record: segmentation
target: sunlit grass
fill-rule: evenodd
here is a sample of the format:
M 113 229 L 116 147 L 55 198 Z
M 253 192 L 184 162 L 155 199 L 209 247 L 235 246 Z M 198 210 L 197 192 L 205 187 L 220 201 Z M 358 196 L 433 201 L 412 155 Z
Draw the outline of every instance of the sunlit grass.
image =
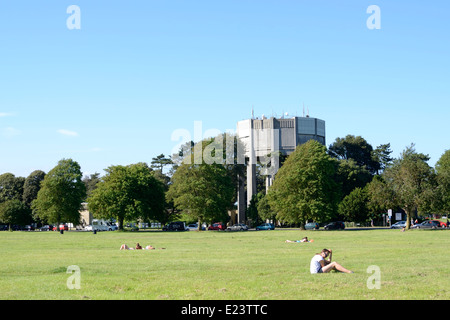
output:
M 0 299 L 153 299 L 157 300 L 260 299 L 288 300 L 301 299 L 450 299 L 450 255 L 446 254 L 450 244 L 450 231 L 413 230 L 405 232 L 399 230 L 323 231 L 307 231 L 278 229 L 273 231 L 223 232 L 206 231 L 202 232 L 100 232 L 95 235 L 89 232 L 0 232 Z M 337 273 L 314 275 L 309 274 L 309 263 L 312 256 L 324 248 L 333 248 L 333 259 L 356 273 L 352 274 Z M 81 273 L 81 288 L 69 290 L 66 284 L 71 274 L 67 274 L 67 266 L 78 265 Z M 367 280 L 372 275 L 366 272 L 370 265 L 379 266 L 381 273 L 381 289 L 371 289 L 367 288 Z M 123 242 L 133 247 L 137 241 L 144 246 L 150 244 L 159 249 L 149 251 L 120 251 L 119 247 Z M 304 236 L 314 239 L 313 243 L 284 243 L 286 239 L 297 240 Z

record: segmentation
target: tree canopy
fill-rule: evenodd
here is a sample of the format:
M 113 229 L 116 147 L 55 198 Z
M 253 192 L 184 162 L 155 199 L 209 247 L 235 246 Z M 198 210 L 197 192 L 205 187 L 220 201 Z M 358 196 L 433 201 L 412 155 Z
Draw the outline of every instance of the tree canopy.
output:
M 15 224 L 20 225 L 31 223 L 32 218 L 31 217 L 31 210 L 21 201 L 17 199 L 11 199 L 13 200 L 8 200 L 4 202 L 0 203 L 0 221 L 9 225 L 9 229 L 11 230 L 11 226 Z
M 277 212 L 277 219 L 290 223 L 299 223 L 303 226 L 308 219 L 320 222 L 325 221 L 335 216 L 337 212 L 337 205 L 340 197 L 338 185 L 334 179 L 336 167 L 336 162 L 326 153 L 326 147 L 314 140 L 310 140 L 304 144 L 300 145 L 296 149 L 288 158 L 275 176 L 274 182 L 269 190 L 267 195 L 270 207 Z
M 404 150 L 399 158 L 394 160 L 393 164 L 386 169 L 383 175 L 387 187 L 393 195 L 394 203 L 404 209 L 407 214 L 407 229 L 409 229 L 413 213 L 417 210 L 425 211 L 431 207 L 430 198 L 433 192 L 431 190 L 436 187 L 436 179 L 434 171 L 428 164 L 429 156 L 421 153 L 417 153 L 413 144 Z
M 144 221 L 155 220 L 159 221 L 163 219 L 164 209 L 164 186 L 159 180 L 155 178 L 150 168 L 144 163 L 139 163 L 126 166 L 119 165 L 110 167 L 105 170 L 106 174 L 92 192 L 88 200 L 88 207 L 97 218 L 117 219 L 119 225 L 119 229 L 123 230 L 124 220 L 142 220 Z
M 191 153 L 183 155 L 186 157 L 191 157 L 190 161 L 183 161 L 177 168 L 172 177 L 167 196 L 168 201 L 173 201 L 174 205 L 192 218 L 200 222 L 205 221 L 210 223 L 216 221 L 228 221 L 228 209 L 230 209 L 235 195 L 235 185 L 232 178 L 233 170 L 227 169 L 223 155 L 224 150 L 218 146 L 214 144 L 215 138 L 203 140 L 194 146 Z M 208 155 L 207 157 L 199 157 L 195 158 L 195 150 Z M 206 161 L 205 160 L 216 159 L 216 162 Z
M 447 150 L 440 158 L 436 164 L 436 168 L 438 187 L 438 194 L 440 206 L 441 211 L 447 213 L 445 214 L 450 214 L 450 150 Z
M 58 229 L 61 222 L 67 222 L 77 225 L 80 219 L 80 209 L 82 200 L 86 197 L 86 187 L 82 180 L 82 173 L 79 164 L 71 159 L 61 159 L 58 163 L 44 178 L 36 198 L 32 203 L 32 207 L 36 215 L 42 220 L 58 224 Z
M 380 167 L 378 162 L 374 159 L 373 154 L 373 147 L 363 138 L 360 136 L 348 135 L 344 138 L 336 138 L 335 142 L 329 146 L 328 153 L 332 156 L 336 158 L 341 160 L 345 159 L 346 160 L 353 159 L 358 166 L 364 167 L 372 174 L 376 172 Z
M 339 203 L 338 210 L 340 216 L 342 216 L 345 221 L 362 222 L 366 222 L 371 216 L 371 212 L 369 208 L 369 195 L 367 186 L 363 188 L 357 187 Z
M 0 203 L 9 200 L 17 199 L 18 200 L 22 200 L 25 178 L 21 177 L 17 177 L 11 173 L 5 173 L 0 176 Z
M 45 176 L 45 172 L 44 172 L 40 170 L 34 170 L 25 180 L 23 190 L 23 200 L 26 205 L 31 208 L 32 201 L 37 198 L 38 191 L 39 191 L 41 187 L 41 183 L 43 180 Z

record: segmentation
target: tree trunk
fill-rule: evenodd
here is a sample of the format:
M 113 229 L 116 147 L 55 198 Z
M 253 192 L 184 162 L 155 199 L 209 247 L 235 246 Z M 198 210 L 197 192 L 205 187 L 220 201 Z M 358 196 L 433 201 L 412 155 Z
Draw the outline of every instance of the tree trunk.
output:
M 413 208 L 408 206 L 405 211 L 406 211 L 407 216 L 406 225 L 406 230 L 409 230 L 411 226 L 411 221 L 412 215 L 411 215 L 413 210 L 411 209 Z

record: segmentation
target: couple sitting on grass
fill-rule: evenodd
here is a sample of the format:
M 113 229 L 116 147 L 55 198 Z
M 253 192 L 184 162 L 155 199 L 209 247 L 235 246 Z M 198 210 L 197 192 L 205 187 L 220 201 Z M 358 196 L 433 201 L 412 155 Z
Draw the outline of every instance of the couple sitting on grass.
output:
M 120 250 L 141 250 L 143 249 L 148 250 L 152 250 L 156 249 L 156 248 L 150 245 L 149 245 L 144 248 L 138 243 L 137 243 L 135 248 L 131 248 L 126 245 L 127 244 L 122 244 L 120 248 Z M 162 249 L 166 249 L 164 248 L 159 248 Z

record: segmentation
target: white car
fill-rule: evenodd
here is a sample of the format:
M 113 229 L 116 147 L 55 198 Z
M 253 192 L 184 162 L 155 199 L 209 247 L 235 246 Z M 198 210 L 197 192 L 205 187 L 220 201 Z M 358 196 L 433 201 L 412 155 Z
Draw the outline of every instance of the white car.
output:
M 197 231 L 198 229 L 198 223 L 194 223 L 196 224 L 189 224 L 186 228 L 186 230 L 189 230 L 187 231 L 192 230 Z M 201 230 L 206 230 L 206 224 L 202 224 L 202 226 Z
M 234 226 L 230 226 L 225 230 L 230 231 L 246 231 L 248 230 L 248 226 L 244 224 L 239 223 L 237 224 L 232 225 Z
M 118 226 L 116 224 L 112 223 L 110 223 L 109 226 L 111 229 L 110 231 L 113 231 L 118 230 Z
M 389 228 L 393 229 L 398 229 L 405 228 L 406 226 L 406 221 L 400 221 L 394 224 Z
M 93 229 L 92 225 L 88 225 L 86 226 L 85 226 L 84 230 L 87 231 L 93 231 Z
M 186 228 L 186 230 L 198 230 L 198 224 L 189 224 Z

